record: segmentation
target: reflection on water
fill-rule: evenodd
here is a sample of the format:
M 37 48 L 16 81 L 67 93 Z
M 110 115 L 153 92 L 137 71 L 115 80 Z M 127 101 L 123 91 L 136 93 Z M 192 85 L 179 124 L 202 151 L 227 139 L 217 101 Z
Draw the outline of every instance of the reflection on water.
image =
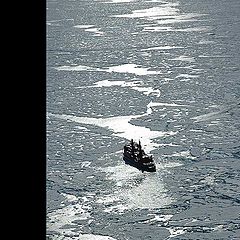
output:
M 178 3 L 165 3 L 167 4 L 162 4 L 162 6 L 159 6 L 146 9 L 138 10 L 133 11 L 131 14 L 117 15 L 113 16 L 115 17 L 134 18 L 145 18 L 149 20 L 155 20 L 160 19 L 166 17 L 177 15 L 177 14 L 179 10 L 174 6 L 178 6 Z

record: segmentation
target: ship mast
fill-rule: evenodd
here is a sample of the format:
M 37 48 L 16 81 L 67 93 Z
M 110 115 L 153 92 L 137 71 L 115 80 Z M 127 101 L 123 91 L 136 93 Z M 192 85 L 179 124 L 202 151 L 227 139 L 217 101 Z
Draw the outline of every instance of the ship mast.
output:
M 133 157 L 134 155 L 134 146 L 133 139 L 131 139 L 131 150 Z
M 139 139 L 139 155 L 140 161 L 142 158 L 142 154 L 141 143 Z

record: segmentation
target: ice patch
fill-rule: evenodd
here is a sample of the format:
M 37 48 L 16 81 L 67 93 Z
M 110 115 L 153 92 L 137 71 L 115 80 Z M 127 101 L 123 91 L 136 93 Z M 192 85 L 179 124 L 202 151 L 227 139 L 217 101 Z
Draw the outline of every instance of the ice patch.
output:
M 56 210 L 50 213 L 48 213 L 47 218 L 48 216 L 49 220 L 47 223 L 47 230 L 50 231 L 57 232 L 63 235 L 67 234 L 70 235 L 75 234 L 73 230 L 74 228 L 75 230 L 75 225 L 72 221 L 79 220 L 86 220 L 90 218 L 91 218 L 90 212 L 89 211 L 90 207 L 86 205 L 80 204 L 78 199 L 74 196 L 73 195 L 63 194 L 65 197 L 67 201 L 65 202 L 71 203 L 71 204 Z M 63 227 L 66 225 L 71 225 L 66 228 Z
M 95 26 L 93 25 L 76 25 L 72 27 L 76 28 L 85 29 L 90 28 Z
M 173 103 L 165 103 L 155 102 L 151 102 L 147 105 L 150 107 L 164 106 L 165 107 L 189 107 L 189 105 L 184 105 Z
M 91 32 L 95 33 L 95 35 L 102 35 L 105 33 L 101 31 L 100 32 L 100 28 L 86 28 L 88 29 L 84 29 L 86 30 L 84 31 Z
M 140 50 L 143 51 L 158 50 L 168 50 L 182 48 L 184 47 L 176 46 L 155 46 L 157 47 L 152 47 Z
M 158 74 L 162 73 L 159 71 L 149 71 L 148 68 L 143 68 L 139 67 L 135 64 L 124 64 L 122 65 L 110 67 L 105 71 L 109 72 L 113 72 L 126 73 L 130 73 L 138 75 L 147 75 Z
M 87 161 L 83 161 L 82 163 L 81 161 L 81 168 L 89 167 L 91 163 L 92 162 Z
M 170 238 L 171 238 L 184 234 L 187 230 L 187 228 L 181 227 L 176 227 L 172 228 L 166 228 L 170 233 L 169 239 Z
M 153 131 L 148 128 L 140 126 L 136 126 L 130 123 L 130 120 L 138 118 L 149 114 L 149 110 L 147 113 L 140 115 L 120 116 L 116 117 L 104 118 L 97 118 L 79 117 L 71 115 L 60 114 L 56 114 L 48 113 L 48 116 L 51 116 L 66 120 L 68 120 L 79 123 L 94 125 L 112 130 L 114 133 L 114 135 L 130 140 L 133 139 L 137 141 L 141 139 L 142 144 L 147 153 L 156 148 L 159 145 L 152 143 L 152 139 L 165 136 L 171 136 L 177 133 L 172 131 L 167 132 L 159 131 Z
M 86 127 L 76 126 L 77 129 L 85 131 L 89 131 Z
M 193 156 L 189 150 L 185 151 L 183 151 L 176 153 L 175 153 L 171 155 L 167 155 L 170 157 L 179 157 L 189 159 L 193 159 L 193 160 L 197 158 L 198 157 Z
M 183 55 L 181 56 L 180 56 L 176 58 L 175 58 L 171 60 L 184 61 L 191 62 L 195 62 L 195 59 L 192 57 L 187 56 Z
M 105 33 L 101 31 L 100 32 L 100 28 L 93 27 L 96 25 L 76 25 L 72 27 L 82 29 L 87 32 L 92 32 L 96 34 L 97 35 L 101 35 Z
M 69 65 L 71 66 L 63 66 L 55 67 L 53 68 L 59 71 L 100 71 L 108 72 L 129 73 L 137 75 L 148 75 L 161 74 L 161 72 L 159 71 L 154 71 L 148 70 L 149 68 L 138 67 L 136 64 L 124 64 L 122 65 L 114 66 L 102 69 L 100 68 L 96 68 L 80 65 L 76 66 Z
M 131 14 L 115 15 L 112 17 L 130 18 L 144 18 L 149 20 L 158 19 L 162 18 L 164 16 L 175 15 L 180 11 L 174 7 L 178 5 L 178 3 L 167 3 L 160 6 L 154 7 L 146 9 L 138 10 L 133 11 Z
M 116 81 L 102 80 L 104 81 L 99 81 L 95 83 L 91 86 L 86 86 L 89 87 L 110 87 L 115 86 L 126 87 L 130 87 L 141 86 L 142 82 L 143 81 L 134 81 L 130 82 L 122 81 Z
M 94 85 L 96 86 L 88 86 L 91 87 L 106 87 L 119 86 L 124 87 L 133 86 L 137 84 L 139 82 L 135 83 L 137 82 L 132 82 L 128 83 L 124 81 L 114 81 L 105 80 L 97 82 Z
M 122 81 L 116 81 L 102 80 L 104 81 L 100 81 L 93 84 L 95 85 L 79 87 L 75 87 L 77 88 L 82 88 L 107 87 L 117 86 L 124 87 L 128 87 L 139 92 L 141 92 L 146 95 L 155 94 L 157 98 L 158 97 L 160 96 L 160 90 L 158 89 L 154 89 L 151 87 L 147 87 L 141 86 L 142 82 L 143 81 L 134 81 L 130 82 Z
M 62 195 L 66 198 L 68 202 L 76 202 L 78 200 L 76 196 L 68 194 L 62 193 Z
M 157 96 L 155 97 L 160 97 L 160 90 L 158 89 L 154 89 L 151 87 L 132 87 L 132 89 L 136 90 L 143 93 L 144 94 L 148 96 L 151 94 L 155 94 Z
M 86 234 L 80 234 L 78 240 L 117 240 L 117 239 L 107 236 L 100 235 Z
M 205 44 L 214 44 L 215 42 L 211 40 L 206 40 L 202 39 L 204 40 L 200 40 L 198 44 L 202 45 Z
M 54 67 L 56 70 L 61 71 L 97 71 L 97 69 L 95 68 L 90 67 L 81 65 L 77 65 L 79 66 L 64 66 Z
M 144 222 L 145 223 L 160 222 L 164 222 L 164 223 L 169 221 L 173 216 L 174 215 L 163 215 L 149 214 L 150 215 L 154 215 L 154 218 L 151 219 Z
M 157 169 L 162 170 L 170 168 L 173 168 L 182 166 L 184 164 L 177 162 L 167 162 L 163 163 L 157 162 L 156 165 L 157 165 Z
M 198 76 L 200 75 L 196 75 L 184 74 L 179 74 L 179 75 L 174 78 L 177 79 L 181 79 L 178 81 L 189 81 L 189 79 L 192 79 L 200 77 Z

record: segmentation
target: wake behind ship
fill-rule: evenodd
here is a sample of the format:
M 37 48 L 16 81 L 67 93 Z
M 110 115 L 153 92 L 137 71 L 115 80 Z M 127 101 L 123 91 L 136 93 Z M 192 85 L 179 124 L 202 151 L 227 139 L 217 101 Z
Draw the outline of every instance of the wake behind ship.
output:
M 144 171 L 151 172 L 156 172 L 156 166 L 153 160 L 152 156 L 147 155 L 142 148 L 140 140 L 139 143 L 134 142 L 132 138 L 129 144 L 128 142 L 124 147 L 123 154 L 123 159 L 125 162 L 125 163 L 138 169 L 142 171 L 143 173 Z

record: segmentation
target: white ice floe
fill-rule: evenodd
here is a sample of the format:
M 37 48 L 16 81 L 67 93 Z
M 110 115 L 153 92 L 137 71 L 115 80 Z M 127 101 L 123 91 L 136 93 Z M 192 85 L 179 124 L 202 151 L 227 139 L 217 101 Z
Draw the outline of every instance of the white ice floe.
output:
M 155 46 L 157 47 L 152 47 L 144 49 L 141 49 L 141 51 L 145 51 L 158 50 L 166 50 L 177 49 L 182 48 L 184 47 L 176 46 Z
M 88 161 L 84 161 L 82 162 L 81 163 L 81 168 L 89 167 L 91 164 L 92 163 Z
M 94 85 L 77 87 L 75 88 L 90 88 L 107 87 L 119 86 L 122 87 L 128 87 L 144 94 L 148 96 L 148 95 L 153 94 L 157 96 L 155 97 L 159 97 L 160 95 L 160 90 L 158 89 L 154 89 L 151 87 L 147 87 L 143 86 L 143 82 L 141 81 L 133 81 L 129 82 L 123 81 L 117 81 L 104 80 L 94 83 Z
M 194 79 L 200 78 L 199 77 L 199 75 L 195 74 L 196 75 L 190 74 L 192 75 L 188 74 L 180 74 L 174 78 L 181 82 L 185 82 L 192 81 Z
M 105 33 L 99 30 L 102 28 L 98 28 L 94 26 L 96 25 L 76 25 L 72 27 L 76 28 L 81 29 L 87 32 L 91 32 L 96 34 L 97 35 L 102 35 Z
M 85 131 L 89 131 L 86 127 L 76 126 L 77 129 Z
M 155 97 L 160 97 L 160 90 L 158 89 L 154 89 L 151 87 L 132 87 L 132 89 L 136 90 L 143 93 L 143 94 L 147 95 L 147 96 L 151 94 L 155 94 L 157 96 Z
M 141 139 L 142 143 L 145 148 L 146 152 L 150 152 L 158 146 L 157 144 L 153 143 L 152 139 L 159 138 L 157 137 L 169 136 L 177 133 L 171 131 L 167 132 L 159 131 L 153 131 L 146 127 L 141 126 L 137 126 L 130 123 L 130 120 L 138 118 L 142 116 L 148 115 L 149 111 L 147 113 L 140 115 L 121 116 L 106 118 L 99 118 L 79 117 L 71 115 L 59 114 L 54 114 L 48 113 L 48 116 L 51 116 L 79 123 L 94 125 L 112 130 L 114 135 L 128 139 L 133 139 L 137 140 Z
M 101 235 L 85 234 L 80 234 L 78 240 L 115 240 L 117 239 L 107 236 Z
M 128 82 L 124 81 L 112 80 L 101 80 L 103 81 L 99 81 L 95 83 L 94 84 L 94 85 L 87 86 L 81 87 L 76 87 L 79 88 L 84 88 L 101 87 L 110 87 L 115 86 L 126 87 L 130 87 L 130 88 L 134 87 L 138 87 L 142 85 L 144 83 L 141 81 L 134 81 Z
M 172 215 L 161 215 L 153 214 L 149 214 L 147 215 L 151 215 L 155 216 L 151 219 L 145 221 L 144 223 L 160 222 L 167 222 L 174 216 Z
M 102 28 L 89 28 L 85 29 L 85 31 L 95 33 L 97 35 L 103 35 L 104 33 L 104 32 L 99 30 Z
M 196 157 L 192 155 L 190 151 L 188 150 L 186 151 L 184 151 L 178 152 L 167 156 L 172 157 L 180 157 L 190 159 L 194 159 L 192 160 L 196 159 Z
M 75 27 L 73 28 L 87 29 L 95 26 L 93 25 L 76 25 L 72 27 Z
M 101 80 L 103 81 L 99 81 L 95 83 L 93 84 L 95 85 L 89 86 L 86 87 L 109 87 L 116 86 L 127 87 L 131 87 L 138 84 L 140 82 L 138 81 L 129 82 L 123 81 L 117 81 Z
M 173 227 L 171 228 L 166 228 L 170 233 L 170 234 L 169 238 L 173 238 L 180 235 L 184 234 L 187 230 L 187 228 L 181 227 Z
M 57 67 L 53 67 L 57 70 L 62 71 L 97 71 L 110 72 L 125 73 L 129 73 L 137 75 L 148 75 L 161 74 L 161 72 L 159 71 L 153 71 L 148 69 L 150 68 L 139 67 L 138 65 L 134 64 L 123 64 L 121 65 L 114 66 L 103 68 L 97 68 L 81 65 L 71 65 L 67 66 L 67 65 Z
M 174 103 L 167 103 L 153 102 L 151 101 L 148 105 L 148 107 L 155 107 L 159 106 L 163 107 L 161 106 L 170 107 L 189 107 L 189 105 L 178 104 Z
M 136 64 L 124 64 L 122 65 L 110 67 L 105 71 L 109 72 L 113 72 L 126 73 L 130 73 L 138 75 L 148 75 L 157 74 L 161 74 L 161 72 L 159 71 L 152 71 L 148 70 L 149 68 L 138 67 Z
M 172 60 L 182 61 L 191 62 L 195 62 L 195 59 L 192 57 L 184 55 L 182 55 L 173 59 Z

